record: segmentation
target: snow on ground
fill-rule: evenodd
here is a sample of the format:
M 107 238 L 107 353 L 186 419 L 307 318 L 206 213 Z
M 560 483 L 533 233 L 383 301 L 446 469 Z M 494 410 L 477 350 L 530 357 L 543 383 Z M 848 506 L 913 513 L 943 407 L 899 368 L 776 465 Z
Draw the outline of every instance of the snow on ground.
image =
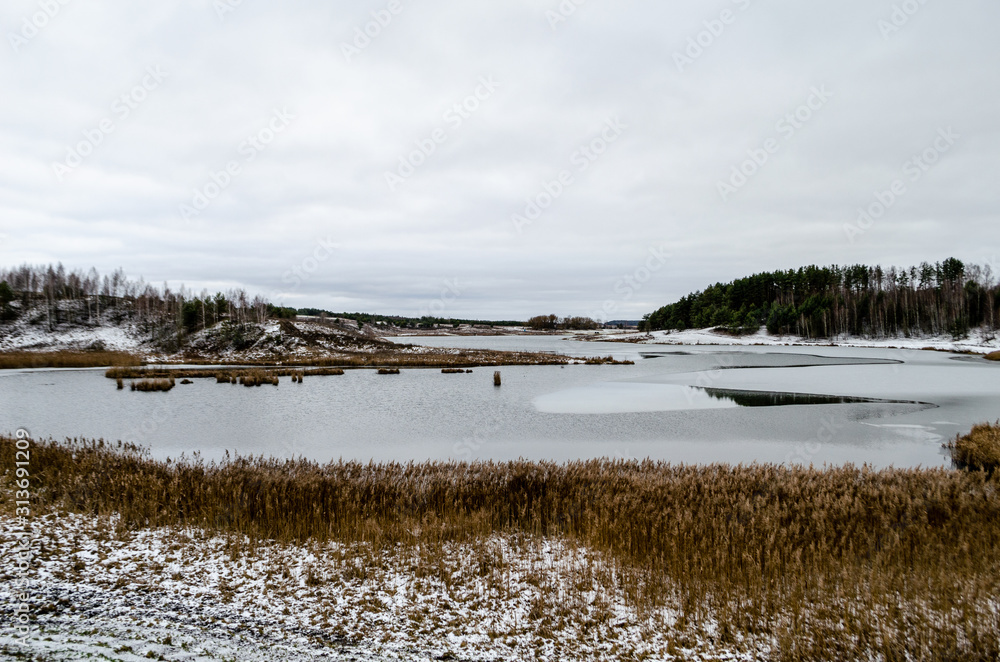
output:
M 27 640 L 14 639 L 7 631 L 0 639 L 0 655 L 50 660 L 104 659 L 217 660 L 271 661 L 310 659 L 371 661 L 488 660 L 753 660 L 768 651 L 741 654 L 713 647 L 710 633 L 680 635 L 672 630 L 678 613 L 666 608 L 640 616 L 626 601 L 613 569 L 592 553 L 554 541 L 530 541 L 501 536 L 475 544 L 449 546 L 443 553 L 423 555 L 412 549 L 378 554 L 363 546 L 261 544 L 254 550 L 235 551 L 234 541 L 197 530 L 168 529 L 116 532 L 112 521 L 79 515 L 37 517 L 33 524 L 42 537 L 42 553 L 33 561 L 36 632 Z M 7 566 L 0 582 L 0 610 L 8 623 L 12 621 L 11 568 Z M 0 541 L 0 553 L 8 560 L 16 543 L 9 534 Z M 0 519 L 8 533 L 13 520 Z
M 123 351 L 130 352 L 139 350 L 143 343 L 138 332 L 132 325 L 118 326 L 110 325 L 87 327 L 65 325 L 50 332 L 44 324 L 30 324 L 23 318 L 12 323 L 0 325 L 0 351 L 12 351 L 43 348 L 49 350 L 72 349 L 81 349 L 101 347 L 109 351 Z
M 970 331 L 968 338 L 956 340 L 950 335 L 877 338 L 867 338 L 851 336 L 841 336 L 825 339 L 812 339 L 790 335 L 770 335 L 763 329 L 752 335 L 734 336 L 708 328 L 679 331 L 655 331 L 650 334 L 613 332 L 601 335 L 600 339 L 643 344 L 688 345 L 722 345 L 743 346 L 754 345 L 777 346 L 827 346 L 893 348 L 918 350 L 928 348 L 949 351 L 967 351 L 984 353 L 1000 350 L 1000 338 L 991 332 L 981 329 Z

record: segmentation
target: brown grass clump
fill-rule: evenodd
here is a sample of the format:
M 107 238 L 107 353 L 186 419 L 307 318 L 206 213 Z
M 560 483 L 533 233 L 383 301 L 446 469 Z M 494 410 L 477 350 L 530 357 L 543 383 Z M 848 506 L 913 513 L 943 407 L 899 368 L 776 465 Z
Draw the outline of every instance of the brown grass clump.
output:
M 1000 474 L 929 469 L 810 468 L 769 466 L 684 466 L 630 461 L 380 464 L 239 458 L 209 464 L 202 461 L 157 462 L 132 447 L 112 449 L 101 442 L 31 442 L 32 477 L 39 507 L 100 515 L 118 514 L 125 529 L 178 525 L 231 533 L 252 540 L 361 542 L 379 549 L 419 548 L 425 554 L 452 542 L 475 543 L 497 534 L 563 539 L 610 557 L 632 604 L 641 610 L 669 604 L 678 609 L 677 631 L 711 631 L 720 643 L 777 660 L 863 659 L 996 660 L 1000 652 Z M 15 443 L 0 440 L 0 463 L 14 467 Z M 0 480 L 7 490 L 14 489 L 12 471 Z
M 0 369 L 42 368 L 47 367 L 72 368 L 100 367 L 105 366 L 139 366 L 143 362 L 139 356 L 124 352 L 108 352 L 104 351 L 82 352 L 61 351 L 53 352 L 37 352 L 17 351 L 0 353 Z
M 445 368 L 441 370 L 442 374 L 469 374 L 474 371 L 467 369 Z
M 988 354 L 984 357 L 988 360 L 993 361 L 1000 361 L 1000 351 L 996 351 Z
M 119 377 L 116 380 L 117 391 L 118 390 L 123 390 L 124 386 L 123 378 Z
M 258 387 L 265 384 L 279 385 L 279 377 L 272 371 L 253 369 L 252 370 L 242 371 L 239 377 L 239 383 L 247 387 Z
M 975 425 L 967 436 L 958 436 L 947 446 L 951 451 L 953 459 L 957 466 L 975 471 L 984 470 L 993 473 L 1000 465 L 1000 421 L 993 425 L 987 423 Z
M 501 372 L 499 371 L 495 371 L 494 374 L 493 378 L 493 382 L 495 387 L 500 387 L 501 385 Z
M 168 379 L 145 379 L 131 382 L 131 391 L 151 392 L 158 391 L 166 392 L 171 390 L 175 385 L 175 381 L 172 377 Z
M 397 368 L 382 368 L 378 370 L 378 375 L 399 375 L 401 371 Z

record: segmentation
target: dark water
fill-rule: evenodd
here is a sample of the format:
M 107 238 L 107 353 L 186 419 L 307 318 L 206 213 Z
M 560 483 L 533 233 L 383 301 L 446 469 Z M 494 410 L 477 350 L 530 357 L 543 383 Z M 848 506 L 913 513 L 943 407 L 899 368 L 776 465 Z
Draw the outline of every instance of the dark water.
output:
M 24 427 L 37 436 L 80 436 L 133 441 L 148 447 L 157 458 L 197 452 L 212 459 L 227 451 L 288 457 L 300 455 L 319 460 L 532 459 L 564 460 L 595 457 L 652 458 L 676 462 L 772 462 L 934 466 L 948 464 L 940 444 L 978 422 L 1000 418 L 1000 365 L 954 358 L 942 353 L 826 348 L 666 348 L 559 340 L 555 338 L 420 338 L 427 345 L 520 349 L 635 359 L 635 366 L 534 366 L 501 368 L 504 386 L 494 388 L 491 369 L 477 369 L 471 374 L 445 375 L 438 370 L 405 370 L 398 376 L 380 376 L 371 371 L 349 371 L 343 376 L 311 377 L 300 386 L 283 377 L 279 386 L 248 388 L 200 379 L 166 393 L 119 392 L 101 370 L 0 371 L 0 432 Z

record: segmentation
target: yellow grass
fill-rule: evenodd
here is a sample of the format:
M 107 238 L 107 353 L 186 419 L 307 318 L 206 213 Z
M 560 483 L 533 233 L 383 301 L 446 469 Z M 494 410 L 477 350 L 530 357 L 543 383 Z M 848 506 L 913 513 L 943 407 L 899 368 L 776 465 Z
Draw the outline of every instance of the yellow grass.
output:
M 996 351 L 988 354 L 984 357 L 988 360 L 993 361 L 1000 361 L 1000 351 Z

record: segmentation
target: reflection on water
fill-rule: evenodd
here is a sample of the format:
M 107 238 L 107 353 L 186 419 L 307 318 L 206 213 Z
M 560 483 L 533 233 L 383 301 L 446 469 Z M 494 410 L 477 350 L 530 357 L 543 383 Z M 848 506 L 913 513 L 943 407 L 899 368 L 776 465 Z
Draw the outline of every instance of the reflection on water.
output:
M 722 388 L 672 384 L 632 383 L 597 383 L 585 386 L 561 390 L 536 397 L 533 404 L 541 412 L 552 414 L 571 414 L 580 415 L 709 410 L 740 408 L 779 407 L 809 405 L 878 405 L 869 409 L 872 416 L 881 411 L 890 416 L 896 405 L 914 405 L 924 408 L 935 406 L 917 401 L 788 392 Z
M 703 387 L 704 391 L 713 398 L 731 401 L 742 407 L 764 407 L 804 405 L 860 404 L 865 403 L 896 404 L 923 404 L 912 401 L 879 399 L 848 396 L 838 396 L 815 394 L 739 390 Z

